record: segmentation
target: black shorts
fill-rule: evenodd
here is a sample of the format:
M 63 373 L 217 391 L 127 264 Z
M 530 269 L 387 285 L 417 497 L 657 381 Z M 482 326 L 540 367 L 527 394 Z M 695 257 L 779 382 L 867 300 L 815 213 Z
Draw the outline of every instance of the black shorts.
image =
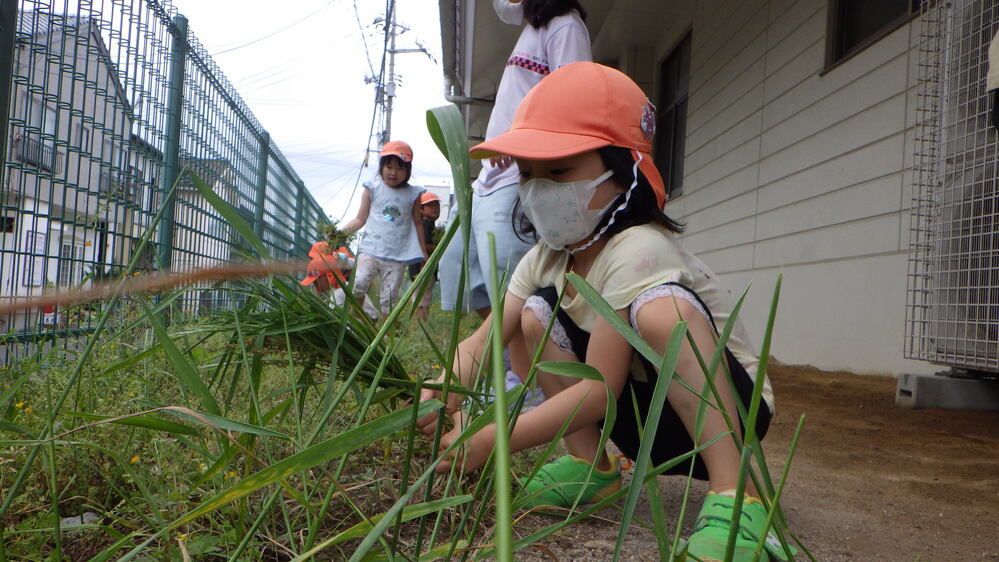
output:
M 634 405 L 637 402 L 642 428 L 647 420 L 658 375 L 654 366 L 636 351 L 646 376 L 646 381 L 637 380 L 634 376 L 629 376 L 625 386 L 617 401 L 616 419 L 610 433 L 610 438 L 628 459 L 636 459 L 639 451 L 641 435 Z M 693 441 L 682 422 L 667 400 L 661 414 L 659 426 L 650 455 L 653 464 L 658 465 L 694 450 Z M 728 367 L 737 395 L 748 411 L 752 395 L 754 383 L 742 365 L 726 347 L 725 353 Z M 559 309 L 556 314 L 556 320 L 563 328 L 573 351 L 580 360 L 585 360 L 590 334 L 577 326 L 563 309 Z M 761 401 L 756 426 L 756 434 L 760 440 L 765 436 L 773 415 L 765 401 Z M 553 310 L 557 301 L 557 292 L 552 286 L 538 291 L 535 295 L 544 299 Z M 698 454 L 694 459 L 693 477 L 702 480 L 708 480 L 707 469 Z M 689 474 L 691 461 L 685 461 L 667 470 L 664 474 Z M 708 310 L 697 294 L 685 287 L 677 285 L 691 294 Z M 739 419 L 740 429 L 744 436 L 745 431 Z

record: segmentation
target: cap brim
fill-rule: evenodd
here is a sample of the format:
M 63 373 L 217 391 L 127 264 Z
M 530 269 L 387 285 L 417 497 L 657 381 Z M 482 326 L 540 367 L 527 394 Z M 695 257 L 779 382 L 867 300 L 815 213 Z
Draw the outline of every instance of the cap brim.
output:
M 533 129 L 514 129 L 506 132 L 471 148 L 470 153 L 471 158 L 482 159 L 503 155 L 529 159 L 546 159 L 565 158 L 613 144 L 608 139 L 590 136 Z
M 404 162 L 408 163 L 412 161 L 411 157 L 405 154 L 393 152 L 384 152 L 379 154 L 379 158 L 387 156 L 395 156 Z

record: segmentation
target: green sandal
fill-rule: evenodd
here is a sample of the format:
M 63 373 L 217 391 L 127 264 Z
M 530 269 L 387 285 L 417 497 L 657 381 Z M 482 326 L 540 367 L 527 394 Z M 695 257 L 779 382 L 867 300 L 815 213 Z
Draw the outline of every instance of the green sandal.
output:
M 727 495 L 708 492 L 695 525 L 695 531 L 689 539 L 680 560 L 698 560 L 706 562 L 721 562 L 724 558 L 736 499 Z M 755 499 L 749 499 L 743 503 L 732 560 L 736 562 L 754 560 L 755 552 L 766 523 L 767 513 L 763 503 Z M 768 534 L 759 558 L 760 562 L 768 562 L 772 558 L 784 561 L 790 560 L 775 536 Z M 796 551 L 792 548 L 792 556 Z
M 579 496 L 579 504 L 595 503 L 621 489 L 620 455 L 609 455 L 612 467 L 609 471 L 604 472 L 592 467 L 590 462 L 582 458 L 566 455 L 549 464 L 544 465 L 532 479 L 521 483 L 523 491 L 520 507 L 527 509 L 543 506 L 549 506 L 567 508 L 572 506 Z

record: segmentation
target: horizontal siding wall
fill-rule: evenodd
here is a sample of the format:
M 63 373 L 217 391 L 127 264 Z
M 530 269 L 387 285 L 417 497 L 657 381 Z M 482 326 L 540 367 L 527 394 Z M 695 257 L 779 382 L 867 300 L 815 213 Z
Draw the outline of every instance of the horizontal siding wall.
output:
M 902 27 L 823 75 L 829 3 L 825 0 L 706 0 L 695 3 L 692 26 L 693 48 L 683 195 L 670 202 L 667 211 L 689 224 L 682 243 L 720 273 L 734 293 L 753 284 L 744 319 L 751 333 L 761 335 L 776 274 L 782 271 L 784 280 L 773 351 L 778 360 L 863 373 L 932 372 L 933 366 L 903 359 L 904 316 L 914 111 L 915 68 L 918 22 Z M 677 39 L 670 38 L 657 47 L 657 61 L 662 59 Z

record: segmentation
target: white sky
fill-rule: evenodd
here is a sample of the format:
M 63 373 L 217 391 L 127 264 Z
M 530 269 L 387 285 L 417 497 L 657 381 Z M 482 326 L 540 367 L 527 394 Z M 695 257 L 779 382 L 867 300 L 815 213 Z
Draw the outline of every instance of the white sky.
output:
M 355 216 L 360 193 L 348 205 L 368 138 L 374 104 L 374 86 L 363 81 L 371 72 L 365 52 L 365 42 L 376 73 L 381 63 L 383 28 L 371 22 L 384 15 L 384 0 L 356 0 L 357 13 L 364 30 L 363 37 L 352 0 L 172 0 L 179 12 L 188 18 L 191 32 L 200 40 L 327 213 L 335 219 Z M 392 120 L 392 138 L 408 141 L 414 149 L 413 184 L 450 185 L 450 168 L 426 132 L 425 113 L 428 108 L 444 105 L 438 0 L 399 0 L 396 21 L 411 29 L 397 38 L 397 49 L 415 47 L 418 40 L 437 59 L 437 64 L 421 53 L 396 55 L 397 90 Z M 377 157 L 372 155 L 369 167 L 360 173 L 362 182 L 376 175 Z

